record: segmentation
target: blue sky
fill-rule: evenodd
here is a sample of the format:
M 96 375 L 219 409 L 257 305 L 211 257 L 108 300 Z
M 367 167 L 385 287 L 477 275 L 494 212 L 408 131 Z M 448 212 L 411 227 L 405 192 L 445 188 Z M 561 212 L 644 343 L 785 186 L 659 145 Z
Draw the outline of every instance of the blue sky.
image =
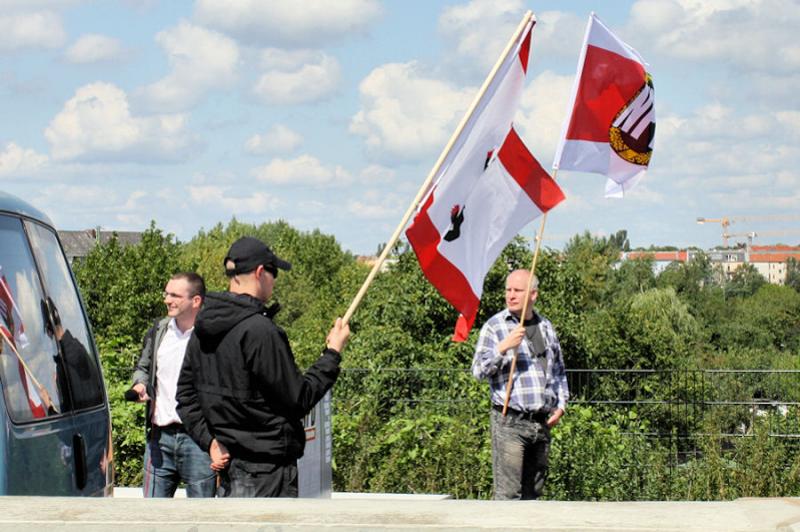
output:
M 577 232 L 605 235 L 627 228 L 632 245 L 714 246 L 721 242 L 720 224 L 696 225 L 696 217 L 732 217 L 731 233 L 758 232 L 756 243 L 800 243 L 800 50 L 796 35 L 800 22 L 800 4 L 792 0 L 650 0 L 599 2 L 495 0 L 447 1 L 312 0 L 160 1 L 0 0 L 0 186 L 47 212 L 61 229 L 143 230 L 151 220 L 183 241 L 232 217 L 254 224 L 282 218 L 301 230 L 321 229 L 354 253 L 369 254 L 389 238 L 526 9 L 537 16 L 527 83 L 516 119 L 517 128 L 543 166 L 550 168 L 570 93 L 587 18 L 591 10 L 648 61 L 656 89 L 657 131 L 651 169 L 640 186 L 622 200 L 604 199 L 602 176 L 563 171 L 557 178 L 568 199 L 549 214 L 544 244 L 557 248 Z M 535 222 L 522 234 L 531 237 L 539 224 Z

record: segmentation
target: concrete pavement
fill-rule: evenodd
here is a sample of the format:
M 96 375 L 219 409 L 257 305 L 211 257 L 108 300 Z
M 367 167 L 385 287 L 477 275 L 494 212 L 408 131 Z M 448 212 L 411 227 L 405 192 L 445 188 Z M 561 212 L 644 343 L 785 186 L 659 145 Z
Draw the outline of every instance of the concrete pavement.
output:
M 55 529 L 88 532 L 124 529 L 134 531 L 193 531 L 200 532 L 216 530 L 273 531 L 315 531 L 319 530 L 396 531 L 423 530 L 450 531 L 521 530 L 550 531 L 795 531 L 800 532 L 800 498 L 745 499 L 723 502 L 556 502 L 549 501 L 511 502 L 452 500 L 414 500 L 394 498 L 296 499 L 184 499 L 164 500 L 125 498 L 95 499 L 28 497 L 1 497 L 0 530 L 23 532 Z

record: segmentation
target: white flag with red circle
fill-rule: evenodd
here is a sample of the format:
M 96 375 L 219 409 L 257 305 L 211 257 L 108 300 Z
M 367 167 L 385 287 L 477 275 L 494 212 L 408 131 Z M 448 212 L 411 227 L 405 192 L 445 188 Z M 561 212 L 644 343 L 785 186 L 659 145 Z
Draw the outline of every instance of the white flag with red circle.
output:
M 553 165 L 555 169 L 597 173 L 607 176 L 605 197 L 621 197 L 635 186 L 646 173 L 652 155 L 655 127 L 654 89 L 652 79 L 646 68 L 646 63 L 636 51 L 617 37 L 592 13 L 589 19 L 574 86 L 569 115 L 565 121 Z

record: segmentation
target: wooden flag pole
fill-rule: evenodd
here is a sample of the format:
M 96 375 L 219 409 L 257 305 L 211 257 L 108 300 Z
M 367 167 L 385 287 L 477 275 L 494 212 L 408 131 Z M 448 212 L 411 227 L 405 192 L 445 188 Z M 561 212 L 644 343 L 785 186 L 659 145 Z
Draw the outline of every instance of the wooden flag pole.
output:
M 524 300 L 519 327 L 524 327 L 524 318 L 526 315 L 534 276 L 546 222 L 549 210 L 543 214 L 538 234 L 536 236 L 536 243 L 531 266 L 530 273 L 527 285 L 527 296 Z M 508 382 L 506 388 L 506 395 L 503 406 L 502 415 L 506 416 L 513 386 L 513 378 L 515 374 L 518 351 L 518 347 L 514 347 Z M 554 182 L 559 170 L 555 169 L 553 176 Z
M 517 29 L 505 48 L 499 59 L 490 72 L 468 110 L 446 145 L 390 239 L 385 246 L 361 287 L 348 308 L 343 318 L 343 324 L 347 324 L 360 303 L 369 287 L 397 241 L 412 215 L 428 192 L 431 183 L 440 170 L 441 166 L 471 117 L 489 86 L 494 79 L 500 67 L 521 34 L 533 16 L 532 11 L 527 11 Z
M 0 332 L 2 335 L 3 339 L 11 348 L 16 357 L 33 384 L 37 388 L 39 396 L 45 401 L 49 403 L 48 407 L 53 406 L 52 402 L 49 398 L 49 394 L 46 390 L 36 378 L 26 363 L 21 356 L 16 347 L 9 337 L 4 329 L 0 327 Z

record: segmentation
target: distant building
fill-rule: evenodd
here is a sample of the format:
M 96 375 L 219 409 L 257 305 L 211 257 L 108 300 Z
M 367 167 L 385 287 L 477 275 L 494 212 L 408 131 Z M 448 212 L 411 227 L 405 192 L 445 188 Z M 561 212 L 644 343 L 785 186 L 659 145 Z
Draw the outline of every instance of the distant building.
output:
M 747 252 L 743 249 L 729 249 L 719 250 L 716 249 L 710 250 L 707 253 L 712 264 L 716 264 L 720 266 L 727 279 L 730 278 L 739 267 L 747 262 Z
M 800 261 L 800 246 L 752 246 L 750 250 L 750 255 L 749 260 L 756 268 L 770 283 L 777 284 L 785 284 L 787 273 L 787 262 L 790 257 Z
M 105 231 L 98 229 L 88 229 L 75 231 L 63 230 L 57 231 L 69 263 L 72 264 L 75 258 L 85 258 L 98 243 L 107 243 L 115 233 L 120 245 L 134 245 L 141 242 L 142 232 L 122 231 Z
M 363 264 L 372 268 L 377 262 L 379 257 L 375 256 L 368 256 L 360 255 L 356 257 L 356 262 Z M 386 272 L 391 265 L 397 263 L 397 258 L 386 258 L 382 264 L 379 270 L 380 274 Z
M 787 275 L 787 262 L 790 257 L 800 261 L 800 246 L 770 245 L 763 246 L 749 246 L 739 249 L 713 249 L 706 252 L 712 264 L 718 264 L 728 279 L 741 266 L 748 263 L 753 265 L 756 269 L 770 284 L 785 284 Z M 659 274 L 672 262 L 684 263 L 690 260 L 699 252 L 695 250 L 680 250 L 678 251 L 634 251 L 621 253 L 621 260 L 630 260 L 648 257 L 653 258 L 653 267 L 654 273 Z
M 653 270 L 655 274 L 660 274 L 670 264 L 674 262 L 678 262 L 682 263 L 686 262 L 695 256 L 699 252 L 695 250 L 680 250 L 676 251 L 633 251 L 621 253 L 621 260 L 634 260 L 648 257 L 653 260 Z

